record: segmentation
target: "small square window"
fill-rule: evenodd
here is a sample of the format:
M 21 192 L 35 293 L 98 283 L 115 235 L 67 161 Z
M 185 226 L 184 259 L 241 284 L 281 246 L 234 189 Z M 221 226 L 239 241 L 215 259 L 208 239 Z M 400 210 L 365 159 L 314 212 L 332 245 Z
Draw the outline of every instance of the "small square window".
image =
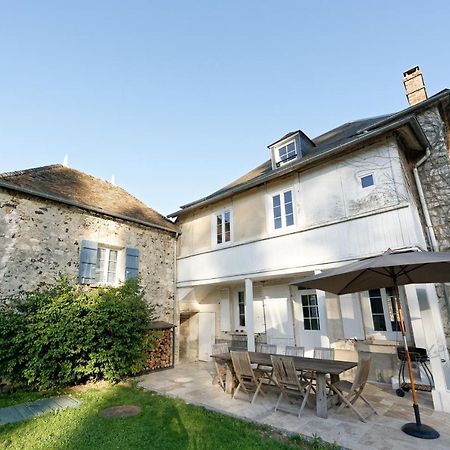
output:
M 371 186 L 374 185 L 374 179 L 372 174 L 371 174 L 361 177 L 361 184 L 362 188 L 366 188 Z

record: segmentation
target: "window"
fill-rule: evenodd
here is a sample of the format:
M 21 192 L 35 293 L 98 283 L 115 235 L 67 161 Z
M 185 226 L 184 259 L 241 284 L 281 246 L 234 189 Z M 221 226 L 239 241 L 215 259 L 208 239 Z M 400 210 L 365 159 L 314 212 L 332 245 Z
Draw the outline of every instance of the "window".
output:
M 220 212 L 216 214 L 216 244 L 223 244 L 231 241 L 231 210 L 226 210 Z
M 366 188 L 374 185 L 374 179 L 373 174 L 367 174 L 369 175 L 362 176 L 360 179 L 362 188 Z
M 304 330 L 320 330 L 320 322 L 318 302 L 316 294 L 301 294 L 301 300 L 303 313 L 304 325 Z
M 278 158 L 277 167 L 297 157 L 296 145 L 295 140 L 294 140 L 281 147 L 277 148 L 278 154 Z
M 399 318 L 397 312 L 396 298 L 395 297 L 393 288 L 388 288 L 384 289 L 375 289 L 369 290 L 370 303 L 374 328 L 374 331 L 393 332 L 400 331 L 400 327 Z
M 245 294 L 243 291 L 239 291 L 238 294 L 238 319 L 239 327 L 245 327 Z
M 130 247 L 122 248 L 112 248 L 94 241 L 82 240 L 80 248 L 79 282 L 86 285 L 107 284 L 115 284 L 139 276 L 139 249 Z
M 117 272 L 118 251 L 111 249 L 102 247 L 98 247 L 97 254 L 96 277 L 96 282 L 103 284 L 116 284 Z
M 279 229 L 285 227 L 294 225 L 294 219 L 293 198 L 292 191 L 291 190 L 272 196 L 273 221 L 273 225 L 275 229 Z

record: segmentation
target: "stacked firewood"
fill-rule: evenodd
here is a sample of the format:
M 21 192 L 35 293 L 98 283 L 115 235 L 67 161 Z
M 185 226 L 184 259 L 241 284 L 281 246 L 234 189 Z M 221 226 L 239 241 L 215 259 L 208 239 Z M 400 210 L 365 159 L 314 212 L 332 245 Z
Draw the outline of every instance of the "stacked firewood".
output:
M 151 348 L 147 350 L 147 368 L 151 370 L 159 369 L 169 367 L 172 362 L 171 360 L 172 356 L 172 334 L 171 330 L 163 330 L 158 332 L 158 334 Z

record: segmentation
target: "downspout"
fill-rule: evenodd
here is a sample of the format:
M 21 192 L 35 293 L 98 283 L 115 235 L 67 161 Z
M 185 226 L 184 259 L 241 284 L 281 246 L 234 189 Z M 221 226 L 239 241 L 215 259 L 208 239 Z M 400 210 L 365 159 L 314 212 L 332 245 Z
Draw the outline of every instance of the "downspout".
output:
M 178 238 L 181 233 L 177 231 L 175 237 L 173 244 L 173 258 L 174 262 L 173 269 L 173 318 L 172 323 L 178 327 L 178 338 L 179 336 L 179 327 L 180 323 L 176 322 L 177 318 L 177 300 L 178 296 L 177 285 L 177 244 Z M 175 365 L 175 359 L 179 359 L 179 353 L 180 352 L 176 353 L 175 348 L 177 344 L 176 337 L 176 328 L 173 329 L 173 347 L 174 345 L 173 354 L 174 352 L 173 361 L 173 365 Z M 179 349 L 179 342 L 178 347 Z
M 416 185 L 418 193 L 421 206 L 425 219 L 426 226 L 428 237 L 430 241 L 431 245 L 433 251 L 439 251 L 439 247 L 436 238 L 430 216 L 423 190 L 418 171 L 418 167 L 419 167 L 427 160 L 430 155 L 430 151 L 429 146 L 426 150 L 426 154 L 414 165 L 413 172 Z

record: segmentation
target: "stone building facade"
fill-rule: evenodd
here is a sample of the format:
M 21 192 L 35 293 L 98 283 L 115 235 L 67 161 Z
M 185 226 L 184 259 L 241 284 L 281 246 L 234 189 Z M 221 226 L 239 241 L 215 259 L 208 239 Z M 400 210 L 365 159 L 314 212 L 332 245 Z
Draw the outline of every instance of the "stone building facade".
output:
M 57 165 L 0 175 L 0 297 L 5 297 L 23 290 L 31 290 L 43 284 L 53 283 L 61 277 L 67 277 L 73 282 L 79 282 L 81 254 L 84 243 L 96 243 L 97 253 L 94 262 L 94 272 L 100 277 L 104 267 L 109 279 L 102 280 L 113 285 L 125 281 L 127 265 L 127 250 L 132 249 L 136 255 L 135 265 L 145 291 L 146 300 L 154 306 L 159 320 L 176 323 L 178 315 L 175 300 L 174 266 L 176 246 L 177 228 L 168 220 L 117 186 L 75 170 Z M 101 261 L 100 251 L 109 256 L 108 262 Z

